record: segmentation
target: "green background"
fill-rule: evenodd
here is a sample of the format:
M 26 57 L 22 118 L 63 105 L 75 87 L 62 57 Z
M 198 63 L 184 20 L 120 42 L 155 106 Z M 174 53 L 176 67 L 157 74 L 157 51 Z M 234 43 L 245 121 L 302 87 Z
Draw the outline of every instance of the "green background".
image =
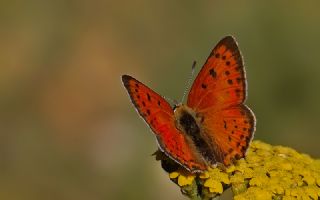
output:
M 196 1 L 101 1 L 97 0 L 87 1 L 16 1 L 2 0 L 0 4 L 0 193 L 0 199 L 16 200 L 59 199 L 95 200 L 124 199 L 185 199 L 151 155 L 157 148 L 155 140 L 149 129 L 135 112 L 122 85 L 120 78 L 121 74 L 130 74 L 163 95 L 172 99 L 181 99 L 194 60 L 198 61 L 198 71 L 216 42 L 227 35 L 233 35 L 237 39 L 244 58 L 247 73 L 249 94 L 247 102 L 257 117 L 257 129 L 255 137 L 268 143 L 285 145 L 319 158 L 320 72 L 319 57 L 320 49 L 319 1 L 216 1 L 212 0 Z

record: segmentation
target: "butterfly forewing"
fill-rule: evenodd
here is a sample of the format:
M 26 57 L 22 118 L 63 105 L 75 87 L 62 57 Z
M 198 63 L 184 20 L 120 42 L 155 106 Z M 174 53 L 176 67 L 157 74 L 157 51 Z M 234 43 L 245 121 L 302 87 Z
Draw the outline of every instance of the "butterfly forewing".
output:
M 155 134 L 159 145 L 160 149 L 164 152 L 170 157 L 180 164 L 184 166 L 191 171 L 203 170 L 206 167 L 202 160 L 199 159 L 191 149 L 182 133 L 176 128 L 175 124 L 173 111 L 169 103 L 163 98 L 155 92 L 140 82 L 128 75 L 124 75 L 122 78 L 123 83 L 128 92 L 133 104 L 138 112 L 150 127 Z
M 241 54 L 235 41 L 232 36 L 227 36 L 218 43 L 211 53 L 195 80 L 188 96 L 187 105 L 195 110 L 212 109 L 219 109 L 233 105 L 237 105 L 244 102 L 246 95 L 246 82 L 244 69 Z

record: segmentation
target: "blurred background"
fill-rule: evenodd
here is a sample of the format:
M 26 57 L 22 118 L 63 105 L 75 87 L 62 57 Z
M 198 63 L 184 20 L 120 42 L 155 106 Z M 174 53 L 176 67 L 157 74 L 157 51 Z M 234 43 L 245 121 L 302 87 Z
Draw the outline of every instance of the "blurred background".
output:
M 206 0 L 202 1 L 107 1 L 92 0 L 68 1 L 17 1 L 1 0 L 0 5 L 0 191 L 0 199 L 16 200 L 59 199 L 65 200 L 154 199 L 185 199 L 180 193 L 179 188 L 169 181 L 168 177 L 151 155 L 157 148 L 155 140 L 149 129 L 134 110 L 120 80 L 122 74 L 132 75 L 161 94 L 172 99 L 181 99 L 194 60 L 198 61 L 198 71 L 215 44 L 226 35 L 232 35 L 236 37 L 244 58 L 247 72 L 249 93 L 247 103 L 257 116 L 257 129 L 255 138 L 273 144 L 287 145 L 319 159 L 320 71 L 319 59 L 320 33 L 319 1 L 221 1 Z

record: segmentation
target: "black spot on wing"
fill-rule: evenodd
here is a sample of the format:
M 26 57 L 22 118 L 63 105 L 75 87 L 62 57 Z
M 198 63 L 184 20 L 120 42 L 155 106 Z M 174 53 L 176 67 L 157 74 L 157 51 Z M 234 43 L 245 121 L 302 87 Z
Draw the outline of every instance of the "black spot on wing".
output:
M 213 77 L 211 78 L 216 78 L 216 73 L 214 69 L 212 67 L 209 71 L 209 74 Z
M 241 93 L 240 95 L 241 91 L 240 89 L 235 89 L 236 96 L 239 97 L 240 97 Z
M 148 101 L 151 101 L 151 97 L 149 93 L 147 93 L 147 97 Z
M 237 83 L 239 84 L 242 80 L 243 79 L 239 77 L 237 78 L 236 79 Z
M 201 86 L 204 90 L 205 89 L 207 88 L 207 85 L 202 83 Z
M 242 152 L 245 152 L 247 148 L 246 146 L 242 146 L 241 148 Z
M 240 147 L 241 146 L 240 142 L 237 142 L 237 147 Z

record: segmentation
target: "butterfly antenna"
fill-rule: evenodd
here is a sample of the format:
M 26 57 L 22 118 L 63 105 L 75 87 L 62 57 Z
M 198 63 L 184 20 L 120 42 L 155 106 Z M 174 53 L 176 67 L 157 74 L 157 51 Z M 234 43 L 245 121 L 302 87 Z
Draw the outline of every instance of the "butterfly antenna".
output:
M 177 101 L 167 97 L 163 96 L 162 97 L 172 105 L 176 105 L 177 103 Z
M 186 87 L 182 98 L 181 103 L 184 101 L 186 95 L 188 90 L 189 90 L 191 83 L 192 79 L 194 75 L 196 65 L 196 61 L 194 61 L 192 65 L 192 70 L 190 75 L 187 81 Z

